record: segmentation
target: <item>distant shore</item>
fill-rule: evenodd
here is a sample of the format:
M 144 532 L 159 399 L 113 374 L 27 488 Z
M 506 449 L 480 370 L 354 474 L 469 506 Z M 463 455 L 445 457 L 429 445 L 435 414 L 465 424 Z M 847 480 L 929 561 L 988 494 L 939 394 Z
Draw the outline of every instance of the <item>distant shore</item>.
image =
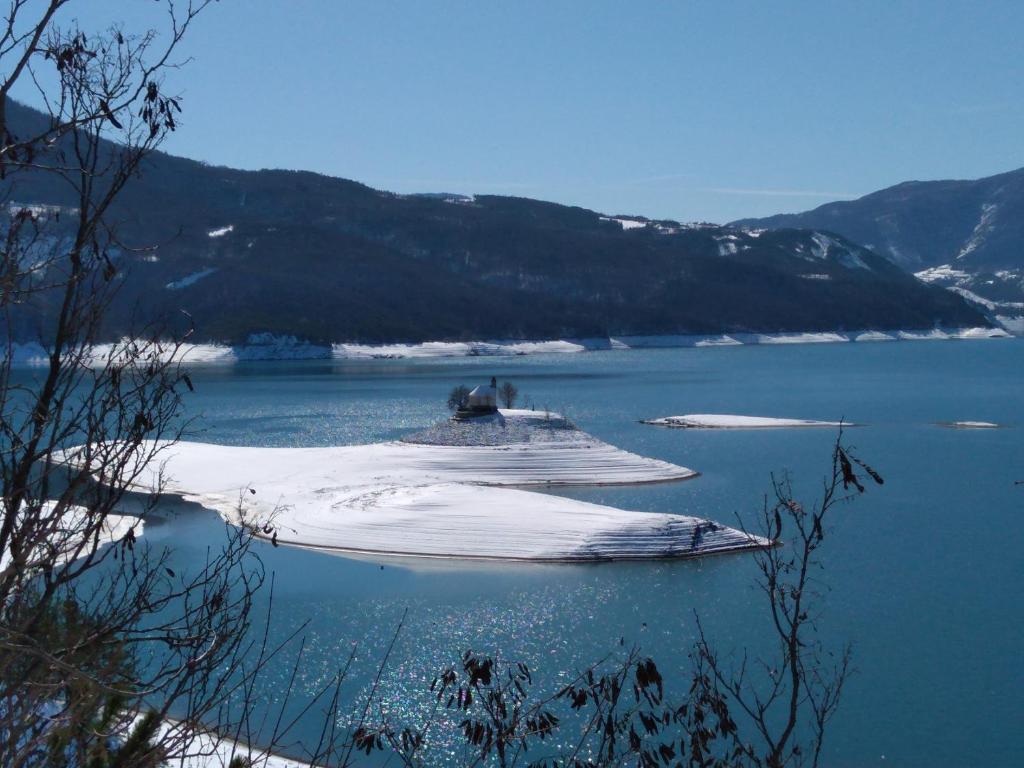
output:
M 538 340 L 449 341 L 373 344 L 354 343 L 314 344 L 289 335 L 253 334 L 245 344 L 236 345 L 205 343 L 184 345 L 179 352 L 180 359 L 187 363 L 228 364 L 250 361 L 391 359 L 518 356 L 540 354 L 562 354 L 614 350 L 830 343 L 998 339 L 1015 338 L 1001 328 L 972 327 L 913 330 L 757 333 L 650 335 L 601 338 Z M 47 364 L 47 351 L 37 343 L 14 343 L 12 364 L 19 366 L 38 366 Z M 118 346 L 113 344 L 101 344 L 94 348 L 91 357 L 93 364 L 102 363 Z

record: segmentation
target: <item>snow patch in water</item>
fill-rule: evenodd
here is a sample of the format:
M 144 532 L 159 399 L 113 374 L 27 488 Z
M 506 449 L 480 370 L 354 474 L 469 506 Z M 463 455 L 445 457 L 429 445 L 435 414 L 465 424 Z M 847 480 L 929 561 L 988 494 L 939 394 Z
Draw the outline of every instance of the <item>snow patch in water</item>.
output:
M 677 428 L 718 429 L 784 428 L 801 427 L 825 427 L 856 426 L 852 424 L 829 421 L 821 421 L 722 414 L 690 414 L 679 416 L 673 416 L 644 420 L 644 424 Z
M 1000 425 L 992 422 L 980 421 L 955 421 L 953 422 L 939 422 L 940 426 L 957 429 L 995 429 L 1000 428 Z

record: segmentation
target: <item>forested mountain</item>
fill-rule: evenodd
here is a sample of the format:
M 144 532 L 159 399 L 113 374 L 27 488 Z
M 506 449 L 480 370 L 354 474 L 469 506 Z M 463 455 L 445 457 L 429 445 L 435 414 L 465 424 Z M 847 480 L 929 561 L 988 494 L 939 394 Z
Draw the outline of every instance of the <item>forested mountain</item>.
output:
M 927 281 L 953 288 L 983 308 L 1004 316 L 1024 314 L 1024 234 L 1024 168 L 972 181 L 906 182 L 851 201 L 833 202 L 801 214 L 784 214 L 761 219 L 747 219 L 735 222 L 736 226 L 766 228 L 819 228 L 840 234 L 871 249 Z
M 393 194 L 350 181 L 310 173 L 274 170 L 243 172 L 156 153 L 120 198 L 112 215 L 122 247 L 113 254 L 121 287 L 106 330 L 116 337 L 147 319 L 191 313 L 200 339 L 239 343 L 255 332 L 281 333 L 319 342 L 581 337 L 634 334 L 883 329 L 983 325 L 985 319 L 959 297 L 919 282 L 887 260 L 838 236 L 797 228 L 754 234 L 737 228 L 605 216 L 585 209 L 514 197 Z M 53 206 L 49 224 L 56 229 L 73 225 L 75 199 L 49 175 L 24 175 L 3 182 L 12 210 L 28 204 Z M 15 335 L 30 338 L 46 316 L 46 297 L 16 317 Z M 41 114 L 11 103 L 11 124 L 42 120 Z

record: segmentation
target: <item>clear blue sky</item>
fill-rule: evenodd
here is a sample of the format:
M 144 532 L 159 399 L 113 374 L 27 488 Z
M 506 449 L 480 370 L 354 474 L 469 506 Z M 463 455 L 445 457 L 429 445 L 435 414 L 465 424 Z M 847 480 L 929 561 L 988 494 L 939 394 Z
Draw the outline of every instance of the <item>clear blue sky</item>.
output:
M 977 177 L 1024 166 L 1024 2 L 605 2 L 484 2 L 349 2 L 345 0 L 222 0 L 199 21 L 186 49 L 195 60 L 173 80 L 185 98 L 185 126 L 166 146 L 176 154 L 243 168 L 279 167 L 314 170 L 393 190 L 512 194 L 577 204 L 607 212 L 714 221 L 810 208 L 833 199 L 856 196 L 903 180 Z M 120 18 L 129 29 L 152 23 L 150 0 L 81 0 L 76 13 L 87 28 Z

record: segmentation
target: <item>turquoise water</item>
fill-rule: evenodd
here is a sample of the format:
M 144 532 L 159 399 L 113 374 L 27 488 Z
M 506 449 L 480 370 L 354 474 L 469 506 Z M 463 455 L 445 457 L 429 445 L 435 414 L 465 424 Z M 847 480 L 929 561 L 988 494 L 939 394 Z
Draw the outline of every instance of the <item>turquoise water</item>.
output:
M 836 514 L 824 554 L 829 586 L 821 634 L 833 648 L 852 641 L 856 669 L 825 746 L 825 766 L 1015 766 L 1024 747 L 1024 659 L 1020 641 L 1024 618 L 1024 487 L 1013 483 L 1024 478 L 1024 341 L 1012 341 L 851 344 L 630 351 L 510 358 L 391 361 L 259 363 L 193 370 L 196 393 L 190 397 L 194 439 L 234 445 L 301 446 L 362 443 L 394 438 L 444 417 L 443 403 L 452 385 L 509 377 L 534 404 L 567 414 L 583 429 L 622 448 L 695 468 L 703 475 L 685 483 L 562 491 L 575 498 L 640 510 L 696 514 L 726 523 L 753 518 L 774 473 L 788 468 L 802 497 L 812 499 L 829 464 L 831 430 L 704 431 L 663 429 L 639 424 L 638 419 L 686 413 L 732 413 L 852 421 L 866 425 L 847 434 L 861 456 L 883 473 L 887 483 Z M 275 580 L 273 635 L 282 638 L 309 620 L 300 695 L 326 682 L 356 647 L 357 661 L 347 695 L 357 697 L 405 611 L 409 611 L 384 682 L 389 704 L 414 709 L 436 671 L 469 647 L 526 662 L 549 683 L 618 647 L 621 638 L 640 644 L 668 676 L 685 673 L 697 609 L 721 651 L 761 647 L 767 636 L 762 599 L 754 588 L 753 561 L 742 554 L 694 562 L 560 566 L 385 565 L 260 544 L 259 551 Z M 290 670 L 284 663 L 263 682 L 266 701 L 279 702 Z M 935 421 L 992 420 L 1008 428 L 980 431 L 943 429 Z M 198 557 L 202 535 L 175 535 L 179 563 Z M 293 736 L 315 743 L 322 723 L 311 714 Z

